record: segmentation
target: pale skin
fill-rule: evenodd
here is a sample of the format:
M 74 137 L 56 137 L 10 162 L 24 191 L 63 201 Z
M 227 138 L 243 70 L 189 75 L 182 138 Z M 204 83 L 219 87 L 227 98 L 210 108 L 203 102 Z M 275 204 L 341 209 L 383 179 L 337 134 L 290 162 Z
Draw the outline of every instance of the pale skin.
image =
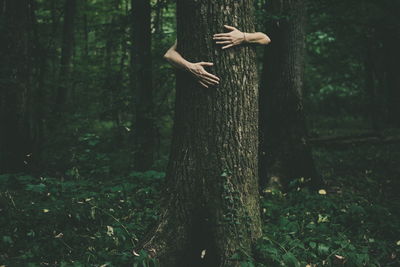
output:
M 185 70 L 192 74 L 199 83 L 203 86 L 207 88 L 211 86 L 219 85 L 220 80 L 218 77 L 206 71 L 205 67 L 209 67 L 213 66 L 213 62 L 199 62 L 193 63 L 186 60 L 177 52 L 177 42 L 175 42 L 173 46 L 165 53 L 164 58 L 172 65 L 177 68 Z M 213 39 L 218 45 L 222 45 L 222 49 L 226 49 L 235 46 L 243 44 L 255 44 L 266 45 L 271 42 L 270 38 L 266 34 L 259 32 L 249 33 L 243 32 L 234 27 L 228 25 L 224 25 L 225 28 L 231 32 L 224 33 L 218 33 L 213 35 Z

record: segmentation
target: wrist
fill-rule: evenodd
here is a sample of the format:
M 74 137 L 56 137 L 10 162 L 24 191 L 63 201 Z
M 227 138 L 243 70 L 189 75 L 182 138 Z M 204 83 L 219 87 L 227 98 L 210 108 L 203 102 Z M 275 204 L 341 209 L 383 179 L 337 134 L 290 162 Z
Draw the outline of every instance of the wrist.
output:
M 187 62 L 185 65 L 185 69 L 189 71 L 191 71 L 194 67 L 194 63 L 190 62 Z
M 246 32 L 243 32 L 243 41 L 241 42 L 246 43 L 247 41 L 247 39 Z

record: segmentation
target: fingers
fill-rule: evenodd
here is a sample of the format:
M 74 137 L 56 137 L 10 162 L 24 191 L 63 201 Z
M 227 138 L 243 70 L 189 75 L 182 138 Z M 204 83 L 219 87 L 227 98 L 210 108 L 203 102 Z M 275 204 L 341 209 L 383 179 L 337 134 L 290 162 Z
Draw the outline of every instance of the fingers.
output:
M 199 80 L 198 82 L 203 86 L 203 87 L 208 88 L 208 85 Z
M 218 37 L 230 37 L 230 34 L 228 33 L 217 33 L 219 34 L 214 34 L 213 37 L 213 39 L 216 39 Z
M 219 82 L 220 80 L 218 77 L 210 73 L 206 72 L 205 75 L 207 77 L 213 80 L 214 81 Z
M 210 82 L 214 84 L 219 84 L 219 78 L 213 75 L 208 73 L 208 75 L 204 75 L 202 78 L 202 79 Z
M 198 82 L 203 86 L 207 88 L 211 86 L 214 86 L 218 84 L 219 83 L 213 82 L 212 82 L 208 80 L 203 77 L 199 79 Z
M 213 82 L 209 80 L 203 78 L 201 81 L 209 86 L 215 86 L 219 84 L 217 82 Z
M 216 44 L 230 44 L 233 42 L 231 41 L 217 41 Z
M 211 75 L 213 74 L 206 73 L 208 74 L 203 74 L 203 75 L 198 77 L 198 79 L 202 80 L 203 82 L 210 83 L 210 85 L 214 85 L 219 84 L 219 79 L 215 76 Z
M 200 62 L 200 65 L 203 66 L 213 66 L 213 63 L 211 62 Z
M 213 66 L 213 63 L 211 62 L 200 62 L 196 63 L 195 62 L 195 66 L 197 64 L 198 68 L 195 69 L 192 73 L 197 79 L 199 83 L 203 86 L 207 88 L 210 86 L 214 86 L 219 84 L 220 79 L 216 76 L 206 71 L 204 68 L 205 67 Z
M 230 45 L 223 46 L 222 49 L 226 49 L 234 46 L 234 44 L 228 44 Z
M 209 79 L 218 83 L 220 79 L 216 76 L 204 70 L 203 71 L 201 75 L 201 77 L 204 77 Z
M 216 76 L 208 72 L 204 69 L 202 69 L 201 74 L 203 76 L 208 78 L 213 82 L 214 82 L 218 83 L 220 79 Z M 213 66 L 213 63 L 211 62 L 199 62 L 200 65 L 204 67 L 205 66 Z
M 233 30 L 231 31 L 236 30 L 236 28 L 232 26 L 226 25 L 224 25 L 225 28 L 229 30 Z
M 207 72 L 204 72 L 204 73 L 198 76 L 198 80 L 206 84 L 211 86 L 218 85 L 219 83 L 219 78 L 216 76 Z
M 213 37 L 213 40 L 220 41 L 230 41 L 233 39 L 230 37 Z

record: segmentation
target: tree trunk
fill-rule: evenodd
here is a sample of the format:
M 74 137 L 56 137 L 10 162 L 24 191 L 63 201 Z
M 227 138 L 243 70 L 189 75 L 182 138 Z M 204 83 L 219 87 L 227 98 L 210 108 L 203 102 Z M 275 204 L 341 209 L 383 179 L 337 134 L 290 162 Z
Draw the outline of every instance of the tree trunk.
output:
M 26 156 L 31 152 L 31 119 L 29 116 L 29 104 L 32 95 L 31 88 L 31 84 L 32 68 L 30 60 L 31 48 L 32 44 L 30 36 L 30 30 L 29 19 L 31 15 L 30 8 L 28 0 L 8 0 L 3 2 L 1 13 L 1 18 L 3 25 L 2 35 L 6 41 L 2 42 L 1 47 L 0 61 L 2 62 L 0 69 L 1 76 L 0 91 L 0 123 L 1 127 L 0 134 L 0 173 L 8 172 L 21 171 L 24 169 Z
M 175 116 L 171 154 L 167 172 L 167 190 L 161 222 L 149 236 L 142 246 L 159 258 L 162 266 L 240 266 L 240 262 L 245 260 L 245 255 L 251 255 L 251 245 L 261 236 L 261 226 L 259 209 L 257 153 L 258 149 L 258 82 L 255 51 L 254 47 L 244 46 L 223 50 L 212 42 L 212 34 L 223 31 L 223 24 L 236 26 L 245 31 L 250 32 L 254 31 L 253 1 L 247 0 L 211 1 L 181 0 L 177 2 L 178 51 L 191 62 L 208 61 L 215 63 L 211 71 L 222 79 L 218 87 L 206 89 L 202 87 L 187 73 L 178 72 L 177 81 Z M 202 250 L 206 256 L 201 257 Z
M 76 0 L 65 0 L 64 17 L 62 47 L 60 67 L 59 78 L 59 83 L 60 83 L 57 94 L 55 111 L 58 113 L 62 112 L 65 108 L 66 102 L 67 102 L 70 73 L 73 49 L 74 29 L 74 22 L 76 7 Z
M 265 54 L 260 95 L 260 122 L 261 132 L 260 167 L 260 182 L 262 189 L 269 187 L 277 187 L 286 190 L 290 182 L 294 179 L 302 177 L 311 181 L 313 185 L 318 185 L 320 180 L 315 168 L 309 146 L 306 140 L 307 133 L 302 101 L 304 59 L 305 55 L 305 0 L 283 0 L 281 1 L 270 1 L 268 12 L 273 15 L 267 28 L 272 41 L 270 45 L 265 49 Z
M 88 15 L 89 11 L 88 4 L 87 0 L 84 0 L 83 3 L 84 10 L 83 19 L 83 30 L 84 48 L 84 55 L 83 57 L 86 62 L 88 61 L 89 55 L 89 38 L 88 19 Z
M 154 145 L 154 132 L 152 76 L 151 47 L 151 9 L 150 0 L 132 0 L 133 45 L 132 58 L 133 81 L 135 82 L 134 90 L 136 90 L 135 97 L 135 104 L 136 110 L 134 126 L 134 131 L 136 148 L 135 159 L 135 169 L 142 171 L 149 169 L 153 163 Z
M 397 127 L 400 127 L 400 104 L 400 77 L 398 74 L 398 63 L 400 60 L 400 54 L 399 50 L 400 44 L 400 30 L 394 27 L 390 27 L 385 31 L 386 35 L 384 37 L 384 44 L 383 46 L 385 50 L 385 66 L 387 74 L 386 76 L 387 82 L 387 100 L 388 119 L 391 124 Z
M 372 37 L 366 37 L 366 55 L 364 64 L 365 72 L 365 86 L 368 103 L 369 104 L 367 108 L 368 116 L 370 120 L 372 130 L 377 133 L 381 131 L 381 126 L 382 114 L 379 103 L 380 103 L 379 99 L 381 98 L 377 89 L 376 79 L 377 73 L 377 67 L 374 61 L 374 57 L 376 56 L 376 49 L 373 49 L 373 41 Z
M 31 117 L 30 134 L 31 151 L 32 155 L 30 156 L 31 164 L 36 170 L 40 168 L 43 162 L 41 157 L 44 139 L 45 139 L 45 127 L 46 129 L 45 120 L 46 110 L 45 85 L 45 80 L 48 70 L 48 52 L 43 44 L 40 40 L 37 18 L 36 17 L 37 4 L 35 0 L 29 0 L 30 10 L 30 22 L 33 34 L 32 35 L 32 65 L 34 65 L 36 82 L 32 89 L 32 93 L 29 112 Z

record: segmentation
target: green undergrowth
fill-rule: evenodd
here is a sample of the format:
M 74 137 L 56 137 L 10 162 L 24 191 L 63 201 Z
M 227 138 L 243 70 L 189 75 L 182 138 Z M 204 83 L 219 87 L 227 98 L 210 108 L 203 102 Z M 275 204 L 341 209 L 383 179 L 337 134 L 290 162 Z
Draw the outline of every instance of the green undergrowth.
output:
M 260 266 L 346 266 L 350 267 L 367 266 L 400 266 L 400 198 L 398 192 L 400 188 L 398 160 L 400 156 L 400 145 L 367 145 L 353 146 L 343 149 L 314 149 L 314 156 L 320 172 L 326 182 L 326 188 L 322 188 L 318 193 L 310 193 L 307 189 L 302 187 L 302 179 L 292 182 L 292 192 L 285 194 L 279 191 L 270 192 L 261 198 L 264 236 L 256 246 L 255 262 Z
M 236 255 L 237 260 L 243 260 L 242 266 L 350 266 L 400 266 L 400 236 L 399 167 L 396 163 L 400 153 L 400 145 L 366 145 L 335 149 L 331 148 L 314 148 L 314 155 L 318 168 L 327 185 L 316 193 L 309 192 L 303 185 L 304 179 L 293 181 L 289 194 L 278 191 L 267 192 L 260 198 L 263 224 L 263 236 L 256 245 L 252 257 Z M 70 168 L 62 178 L 21 174 L 5 174 L 0 176 L 0 266 L 156 266 L 144 252 L 132 252 L 133 247 L 157 220 L 158 201 L 165 174 L 157 171 L 137 172 L 105 179 L 94 179 L 97 174 L 85 179 L 83 175 L 75 175 Z M 88 159 L 80 158 L 80 170 Z
M 126 177 L 118 177 L 109 181 L 101 181 L 78 179 L 65 180 L 48 177 L 34 177 L 21 174 L 5 175 L 0 176 L 0 209 L 1 214 L 0 245 L 0 263 L 9 266 L 124 266 L 138 262 L 148 261 L 146 257 L 133 255 L 132 250 L 138 240 L 157 219 L 157 204 L 158 193 L 164 177 L 164 173 L 149 171 L 144 173 L 134 172 Z
M 400 251 L 399 236 L 399 229 L 400 221 L 398 215 L 393 213 L 390 208 L 359 195 L 355 195 L 350 192 L 333 193 L 328 191 L 327 194 L 321 195 L 315 193 L 311 195 L 305 188 L 298 191 L 285 195 L 280 192 L 274 192 L 272 198 L 262 200 L 264 227 L 264 236 L 257 246 L 256 260 L 261 263 L 257 266 L 314 266 L 398 266 L 400 262 L 392 255 L 399 255 Z

